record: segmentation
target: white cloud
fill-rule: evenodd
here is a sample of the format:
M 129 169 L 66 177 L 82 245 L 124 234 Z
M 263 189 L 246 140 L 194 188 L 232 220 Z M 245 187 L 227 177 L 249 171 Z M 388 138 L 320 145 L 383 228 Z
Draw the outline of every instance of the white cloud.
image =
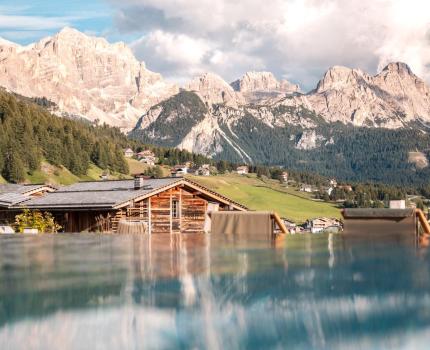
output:
M 46 17 L 30 16 L 8 15 L 0 15 L 0 29 L 8 29 L 31 30 L 39 30 L 54 29 L 63 27 L 69 25 L 70 23 L 67 19 L 59 17 Z
M 184 78 L 202 70 L 209 70 L 219 74 L 229 81 L 233 80 L 248 70 L 261 69 L 273 71 L 278 77 L 283 76 L 300 83 L 306 88 L 313 88 L 325 70 L 334 65 L 344 65 L 365 70 L 373 74 L 389 61 L 401 60 L 409 64 L 416 73 L 430 80 L 430 54 L 429 50 L 430 26 L 430 2 L 419 0 L 238 0 L 123 0 L 119 3 L 112 0 L 112 4 L 116 10 L 116 25 L 122 33 L 141 33 L 145 35 L 134 46 L 136 53 L 151 66 L 170 77 L 180 76 Z M 162 55 L 151 54 L 153 48 Z
M 387 17 L 386 26 L 390 35 L 386 37 L 384 41 L 376 51 L 379 61 L 378 68 L 381 69 L 388 63 L 395 60 L 407 62 L 415 73 L 430 82 L 430 2 L 415 0 L 398 0 L 387 8 Z

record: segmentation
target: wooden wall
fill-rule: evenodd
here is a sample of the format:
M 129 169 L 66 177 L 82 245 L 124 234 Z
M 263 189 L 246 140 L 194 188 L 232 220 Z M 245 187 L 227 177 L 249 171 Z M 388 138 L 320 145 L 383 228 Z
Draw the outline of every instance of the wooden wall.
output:
M 150 198 L 151 228 L 151 234 L 174 233 L 203 233 L 207 201 L 188 191 L 182 188 L 175 188 L 161 193 Z M 172 207 L 174 200 L 179 203 L 178 207 L 179 211 L 177 218 L 173 217 Z
M 0 224 L 7 225 L 13 225 L 15 221 L 15 216 L 21 213 L 23 211 L 13 211 L 5 209 L 0 209 Z
M 131 203 L 128 207 L 111 212 L 81 211 L 57 213 L 56 217 L 60 225 L 64 227 L 64 232 L 109 232 L 116 233 L 118 228 L 118 224 L 120 220 L 135 220 L 147 222 L 150 234 L 197 233 L 203 233 L 208 202 L 201 193 L 193 190 L 182 187 L 177 187 L 165 191 L 151 197 L 138 202 Z M 174 201 L 178 202 L 178 214 L 175 218 L 172 211 L 172 205 Z M 220 204 L 220 210 L 228 210 L 228 207 Z

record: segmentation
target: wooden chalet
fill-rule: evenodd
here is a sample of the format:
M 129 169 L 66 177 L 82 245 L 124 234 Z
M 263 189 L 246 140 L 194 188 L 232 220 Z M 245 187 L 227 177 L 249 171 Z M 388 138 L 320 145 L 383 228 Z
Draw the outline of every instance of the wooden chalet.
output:
M 180 178 L 172 178 L 150 179 L 142 177 L 137 177 L 133 180 L 83 182 L 64 187 L 56 191 L 37 198 L 29 197 L 24 201 L 9 205 L 8 210 L 12 212 L 25 208 L 51 212 L 65 232 L 104 232 L 117 233 L 126 223 L 134 223 L 141 224 L 145 227 L 144 231 L 150 234 L 175 233 L 203 233 L 210 219 L 207 212 L 214 211 L 246 211 L 245 207 L 188 179 Z

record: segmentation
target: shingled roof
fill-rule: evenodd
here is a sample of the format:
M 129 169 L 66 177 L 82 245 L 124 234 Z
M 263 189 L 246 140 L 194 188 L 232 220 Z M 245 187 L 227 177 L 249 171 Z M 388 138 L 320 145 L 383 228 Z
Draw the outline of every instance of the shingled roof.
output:
M 245 207 L 200 185 L 183 178 L 163 178 L 159 179 L 145 179 L 143 188 L 135 189 L 135 180 L 98 181 L 82 182 L 64 187 L 55 192 L 50 193 L 42 197 L 31 199 L 25 202 L 20 203 L 14 207 L 18 208 L 41 209 L 47 210 L 70 209 L 100 210 L 117 209 L 127 206 L 134 200 L 141 200 L 176 186 L 181 185 L 187 186 L 202 192 L 208 196 L 235 207 L 242 210 L 246 209 Z
M 37 185 L 33 185 L 7 184 L 0 184 L 0 207 L 10 207 L 29 200 L 31 195 L 44 190 L 55 190 L 54 187 L 42 184 Z

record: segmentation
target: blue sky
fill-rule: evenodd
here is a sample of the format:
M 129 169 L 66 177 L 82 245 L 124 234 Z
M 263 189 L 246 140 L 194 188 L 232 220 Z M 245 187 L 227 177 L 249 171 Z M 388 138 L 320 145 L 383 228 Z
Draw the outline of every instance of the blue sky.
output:
M 407 63 L 417 75 L 430 82 L 430 1 L 416 0 L 201 0 L 0 0 L 0 36 L 11 41 L 27 44 L 58 32 L 63 26 L 71 26 L 85 33 L 104 37 L 111 41 L 124 41 L 130 46 L 138 59 L 144 61 L 151 70 L 159 72 L 171 80 L 183 82 L 206 71 L 217 73 L 228 81 L 233 81 L 248 71 L 271 71 L 278 77 L 300 84 L 304 90 L 313 89 L 328 67 L 340 65 L 361 69 L 371 74 L 375 74 L 390 62 L 399 61 Z
M 113 9 L 107 2 L 99 0 L 70 0 L 64 1 L 60 0 L 56 1 L 42 0 L 18 0 L 10 1 L 0 0 L 0 36 L 11 41 L 26 44 L 36 41 L 43 37 L 51 35 L 57 32 L 63 27 L 67 25 L 78 29 L 86 33 L 107 36 L 111 35 L 113 41 L 117 35 L 112 30 L 112 25 Z

